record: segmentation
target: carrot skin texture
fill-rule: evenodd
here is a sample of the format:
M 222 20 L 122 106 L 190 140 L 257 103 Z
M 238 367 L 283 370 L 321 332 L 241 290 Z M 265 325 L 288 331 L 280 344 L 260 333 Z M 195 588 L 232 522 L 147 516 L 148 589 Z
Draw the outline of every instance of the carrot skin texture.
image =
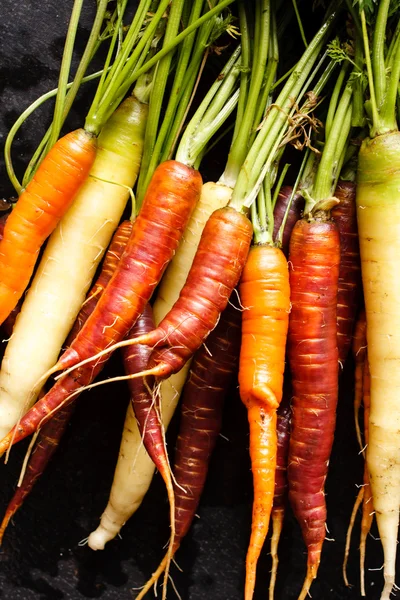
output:
M 356 316 L 361 294 L 361 267 L 359 250 L 356 205 L 355 201 L 356 187 L 354 182 L 340 181 L 336 188 L 335 195 L 341 202 L 331 210 L 332 217 L 338 226 L 340 239 L 340 250 L 341 256 L 339 272 L 337 316 L 337 326 L 339 361 L 343 367 L 351 346 Z
M 173 256 L 183 232 L 201 192 L 202 180 L 199 172 L 176 161 L 166 161 L 157 167 L 147 190 L 141 210 L 134 224 L 132 232 L 125 251 L 116 271 L 95 310 L 69 349 L 63 354 L 58 363 L 60 369 L 64 369 L 90 357 L 110 345 L 123 339 L 144 309 L 160 279 L 166 266 Z
M 72 202 L 80 186 L 86 178 L 94 161 L 96 153 L 96 138 L 81 128 L 68 134 L 59 140 L 45 158 L 31 182 L 20 196 L 5 225 L 3 237 L 0 243 L 0 323 L 2 323 L 20 299 L 30 280 L 41 246 L 54 229 Z
M 292 427 L 288 463 L 289 497 L 295 515 L 300 525 L 308 551 L 308 583 L 316 576 L 325 534 L 326 508 L 324 492 L 324 485 L 333 441 L 338 393 L 338 358 L 336 322 L 337 290 L 340 258 L 339 235 L 336 224 L 323 218 L 309 222 L 305 220 L 298 221 L 292 233 L 289 260 L 292 310 L 289 323 L 288 350 L 293 386 L 292 413 Z
M 286 221 L 282 239 L 282 244 L 281 249 L 285 256 L 288 257 L 290 238 L 295 223 L 301 218 L 301 213 L 304 207 L 304 198 L 297 192 L 293 197 Z M 284 217 L 290 198 L 292 191 L 292 186 L 282 186 L 277 199 L 274 209 L 274 224 L 273 239 L 275 240 Z
M 241 302 L 244 308 L 242 318 L 242 338 L 239 373 L 239 388 L 241 399 L 247 408 L 250 431 L 250 456 L 252 465 L 254 496 L 251 533 L 246 562 L 245 600 L 251 600 L 254 592 L 257 563 L 268 529 L 274 494 L 277 445 L 276 425 L 277 421 L 276 411 L 282 399 L 286 344 L 290 306 L 289 276 L 287 262 L 281 250 L 271 246 L 253 246 L 244 269 L 240 285 Z
M 187 533 L 193 521 L 207 475 L 209 462 L 221 429 L 223 405 L 238 367 L 241 327 L 241 312 L 229 303 L 217 326 L 194 356 L 189 376 L 184 388 L 181 409 L 180 427 L 176 445 L 173 470 L 177 484 L 176 491 L 176 544 L 178 545 Z M 187 489 L 186 493 L 178 486 Z
M 153 397 L 150 390 L 150 386 L 146 386 L 143 378 L 128 379 L 132 406 L 146 450 L 160 472 L 164 474 L 165 469 L 169 470 L 167 457 L 165 451 L 158 409 L 153 401 Z M 138 344 L 122 348 L 122 356 L 126 375 L 133 374 L 146 368 L 152 351 L 151 346 Z M 139 335 L 146 334 L 154 329 L 154 321 L 151 307 L 149 303 L 126 338 L 130 339 Z
M 221 313 L 227 305 L 230 295 L 237 284 L 248 255 L 252 236 L 252 225 L 246 216 L 229 207 L 225 207 L 214 212 L 205 226 L 189 275 L 177 301 L 171 310 L 152 333 L 146 343 L 157 344 L 152 353 L 148 368 L 156 368 L 158 377 L 165 378 L 179 371 L 187 361 L 201 345 L 216 325 Z
M 118 227 L 113 237 L 104 259 L 100 274 L 94 285 L 92 287 L 79 313 L 68 337 L 65 345 L 69 346 L 73 341 L 86 322 L 96 306 L 103 292 L 115 271 L 132 231 L 133 223 L 128 220 L 124 220 Z
M 399 263 L 399 252 L 398 247 L 400 224 L 399 181 L 400 131 L 393 131 L 362 142 L 358 158 L 357 191 L 356 197 L 362 274 L 367 325 L 368 356 L 371 386 L 370 395 L 371 403 L 369 425 L 369 442 L 366 454 L 377 524 L 384 555 L 384 587 L 380 599 L 389 600 L 395 581 L 396 560 L 400 497 L 400 422 L 399 399 L 400 375 L 400 316 L 399 307 L 400 281 L 398 277 Z

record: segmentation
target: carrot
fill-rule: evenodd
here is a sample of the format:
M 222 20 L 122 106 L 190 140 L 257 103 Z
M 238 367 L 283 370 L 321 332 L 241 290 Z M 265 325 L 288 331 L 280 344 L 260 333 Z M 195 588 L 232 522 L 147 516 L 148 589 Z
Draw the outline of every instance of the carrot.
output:
M 0 436 L 4 436 L 34 402 L 46 378 L 45 374 L 58 358 L 62 346 L 75 321 L 100 261 L 120 220 L 129 197 L 128 188 L 134 185 L 140 165 L 147 114 L 147 105 L 131 95 L 122 103 L 99 134 L 97 154 L 89 175 L 77 194 L 73 203 L 50 238 L 24 301 L 22 309 L 5 352 L 0 373 Z M 29 368 L 21 378 L 20 363 L 29 364 Z
M 298 221 L 293 230 L 291 239 L 289 261 L 291 265 L 290 276 L 292 310 L 289 323 L 288 352 L 292 375 L 293 393 L 292 407 L 293 415 L 288 465 L 289 497 L 296 517 L 301 527 L 308 551 L 307 575 L 300 598 L 305 598 L 312 580 L 316 577 L 322 547 L 325 535 L 326 507 L 324 493 L 324 485 L 333 440 L 338 389 L 338 355 L 336 329 L 337 286 L 340 256 L 339 251 L 339 235 L 336 224 L 322 215 L 317 214 L 314 218 Z
M 100 275 L 91 289 L 78 314 L 74 324 L 66 341 L 66 346 L 70 345 L 84 325 L 97 304 L 99 299 L 104 291 L 114 272 L 124 251 L 132 230 L 133 224 L 131 220 L 124 220 L 118 227 L 112 239 L 109 247 L 106 253 L 101 270 Z
M 175 252 L 184 229 L 201 192 L 201 177 L 199 172 L 176 161 L 171 160 L 163 163 L 157 167 L 146 193 L 142 208 L 134 224 L 132 233 L 125 252 L 109 284 L 95 310 L 71 346 L 62 356 L 54 369 L 66 368 L 90 357 L 124 337 L 143 310 L 162 275 L 163 271 Z
M 283 398 L 277 412 L 277 457 L 275 477 L 275 485 L 273 503 L 271 516 L 272 524 L 271 549 L 272 566 L 269 590 L 269 599 L 273 600 L 278 566 L 278 546 L 283 524 L 287 498 L 287 490 L 288 486 L 287 475 L 287 468 L 290 437 L 291 411 L 290 401 L 291 397 L 291 387 L 289 381 L 289 377 L 285 375 L 283 394 Z
M 176 527 L 173 554 L 178 550 L 193 521 L 205 483 L 211 456 L 221 429 L 223 405 L 237 368 L 240 345 L 240 310 L 229 303 L 218 324 L 208 337 L 206 343 L 196 353 L 193 359 L 188 380 L 185 385 L 182 399 L 179 431 L 176 445 L 173 469 L 175 484 L 175 519 Z M 167 566 L 167 554 L 155 572 L 136 598 L 140 600 L 150 590 Z
M 353 341 L 352 350 L 355 363 L 355 377 L 354 400 L 354 418 L 357 437 L 361 452 L 363 450 L 364 446 L 361 435 L 359 420 L 359 412 L 363 396 L 363 376 L 367 345 L 366 344 L 366 319 L 365 310 L 363 309 L 360 313 L 356 323 Z
M 370 137 L 363 140 L 358 157 L 357 188 L 356 198 L 362 274 L 367 326 L 368 357 L 371 383 L 370 395 L 369 442 L 366 455 L 375 512 L 384 558 L 384 585 L 380 600 L 389 600 L 395 581 L 395 573 L 400 500 L 400 420 L 399 399 L 400 375 L 400 340 L 398 333 L 400 326 L 398 271 L 400 213 L 399 186 L 400 136 L 397 120 L 397 92 L 400 75 L 400 55 L 399 32 L 397 28 L 389 45 L 384 43 L 388 22 L 388 2 L 382 1 L 377 4 L 377 13 L 369 16 L 374 29 L 370 51 L 364 4 L 359 5 L 363 33 L 364 51 L 368 77 L 369 103 L 372 108 L 370 123 Z
M 27 469 L 22 482 L 17 489 L 8 506 L 0 528 L 0 544 L 10 520 L 22 505 L 25 499 L 29 494 L 39 478 L 46 468 L 48 463 L 56 450 L 64 434 L 77 402 L 72 402 L 57 413 L 54 418 L 47 422 L 39 432 L 38 438 L 32 455 L 28 463 Z M 71 333 L 70 338 L 78 333 L 97 303 L 121 256 L 132 228 L 132 223 L 128 221 L 123 221 L 115 233 L 102 265 L 102 269 L 98 278 L 88 296 L 88 300 L 84 303 Z M 5 323 L 10 319 L 10 314 Z
M 287 262 L 281 250 L 268 245 L 252 247 L 243 272 L 240 287 L 241 301 L 244 307 L 243 316 L 239 376 L 239 388 L 241 399 L 247 408 L 250 428 L 250 454 L 252 466 L 254 494 L 251 536 L 246 561 L 245 600 L 251 600 L 254 590 L 257 561 L 267 533 L 274 494 L 277 444 L 276 427 L 276 412 L 282 397 L 283 378 L 285 359 L 286 340 L 290 307 L 289 280 Z
M 335 196 L 340 200 L 339 204 L 331 210 L 332 217 L 338 226 L 340 238 L 340 249 L 341 255 L 339 273 L 337 317 L 339 362 L 343 368 L 346 359 L 351 346 L 354 325 L 360 297 L 361 283 L 361 272 L 357 226 L 356 206 L 355 202 L 356 186 L 352 181 L 340 181 L 335 190 Z
M 24 192 L 20 196 L 5 225 L 3 238 L 0 243 L 0 323 L 2 323 L 16 305 L 28 284 L 42 244 L 55 228 L 60 219 L 70 206 L 79 188 L 87 177 L 96 155 L 96 138 L 81 128 L 66 135 L 57 142 L 48 154 Z
M 158 393 L 153 399 L 152 389 L 154 384 L 142 379 L 128 379 L 130 389 L 133 409 L 143 443 L 149 455 L 162 477 L 166 486 L 170 508 L 171 535 L 166 558 L 166 577 L 163 584 L 166 586 L 170 562 L 174 553 L 175 541 L 175 496 L 169 461 L 165 444 L 165 437 L 160 410 Z M 129 375 L 135 373 L 142 368 L 146 368 L 152 351 L 151 347 L 141 344 L 122 349 L 125 373 Z M 154 328 L 153 314 L 150 305 L 148 304 L 132 331 L 127 337 L 128 340 L 146 333 L 151 332 Z
M 360 541 L 360 571 L 361 595 L 365 597 L 365 565 L 366 543 L 366 539 L 371 528 L 374 514 L 373 500 L 371 491 L 370 481 L 367 464 L 365 461 L 363 481 L 364 491 L 362 510 L 361 530 Z M 364 415 L 364 435 L 365 445 L 368 446 L 369 440 L 370 395 L 370 389 L 371 385 L 368 359 L 368 355 L 366 354 L 364 366 L 363 379 L 363 393 Z
M 385 557 L 384 568 L 385 584 L 381 599 L 388 600 L 394 583 L 400 496 L 400 441 L 398 433 L 400 429 L 400 413 L 397 408 L 399 380 L 396 367 L 400 356 L 397 337 L 398 325 L 400 314 L 398 310 L 398 297 L 395 284 L 398 264 L 396 246 L 398 238 L 399 208 L 395 203 L 398 193 L 397 167 L 400 153 L 400 133 L 394 132 L 365 141 L 360 151 L 357 194 L 357 200 L 362 270 L 367 326 L 368 359 L 371 376 L 371 407 L 369 427 L 369 444 L 367 450 L 367 462 L 377 522 Z

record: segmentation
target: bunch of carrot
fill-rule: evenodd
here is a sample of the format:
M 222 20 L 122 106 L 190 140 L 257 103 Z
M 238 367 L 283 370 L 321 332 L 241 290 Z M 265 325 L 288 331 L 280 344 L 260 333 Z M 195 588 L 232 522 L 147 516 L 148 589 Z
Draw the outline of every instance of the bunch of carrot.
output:
M 18 315 L 7 344 L 0 373 L 0 453 L 8 453 L 12 445 L 33 433 L 36 447 L 24 462 L 22 482 L 6 511 L 0 535 L 35 483 L 60 441 L 81 392 L 99 386 L 127 379 L 131 395 L 111 495 L 98 527 L 88 538 L 89 547 L 101 550 L 141 505 L 156 467 L 166 484 L 170 509 L 170 536 L 165 556 L 136 598 L 142 599 L 164 572 L 163 600 L 167 594 L 171 563 L 194 519 L 222 422 L 222 410 L 238 374 L 239 395 L 247 411 L 253 488 L 252 523 L 246 561 L 244 600 L 253 599 L 258 561 L 271 524 L 272 569 L 269 594 L 273 599 L 278 578 L 278 546 L 288 501 L 299 524 L 307 550 L 307 574 L 298 598 L 305 599 L 318 572 L 327 528 L 325 485 L 335 432 L 339 384 L 352 342 L 363 280 L 367 338 L 355 350 L 358 386 L 362 383 L 364 407 L 363 442 L 357 418 L 358 436 L 366 456 L 363 485 L 354 509 L 363 501 L 361 552 L 361 586 L 363 595 L 365 545 L 374 506 L 385 558 L 383 600 L 387 600 L 393 588 L 400 490 L 397 390 L 396 275 L 398 136 L 396 121 L 400 72 L 399 8 L 388 0 L 332 3 L 318 32 L 307 42 L 296 3 L 256 0 L 252 6 L 240 0 L 232 8 L 236 25 L 227 9 L 234 0 L 141 0 L 128 28 L 123 23 L 126 1 L 111 15 L 100 2 L 81 68 L 67 94 L 68 67 L 82 3 L 75 0 L 61 71 L 53 122 L 33 158 L 21 187 L 9 167 L 20 196 L 5 224 L 0 247 L 0 314 L 4 323 L 18 304 Z M 101 31 L 110 44 L 106 61 L 84 128 L 56 140 L 94 51 Z M 205 66 L 220 34 L 235 37 L 237 25 L 240 37 L 219 76 L 188 121 L 187 115 Z M 200 169 L 203 157 L 213 152 L 213 138 L 235 110 L 235 120 L 223 133 L 232 137 L 226 166 L 218 182 L 203 184 Z M 280 41 L 295 22 L 306 45 L 303 55 L 291 61 Z M 120 348 L 126 374 L 95 382 L 113 352 Z M 173 461 L 167 447 L 166 431 L 182 392 L 179 432 Z M 283 163 L 289 143 L 304 154 L 292 187 L 282 186 L 292 172 Z M 339 15 L 347 14 L 352 25 L 339 32 L 347 44 L 330 39 Z M 123 221 L 109 245 L 130 197 L 133 201 L 131 220 Z M 103 253 L 105 257 L 99 278 L 86 296 Z M 31 366 L 25 378 L 17 372 L 21 359 Z M 58 373 L 51 387 L 42 389 L 49 377 Z M 285 75 L 278 66 L 289 62 L 293 65 Z M 34 264 L 50 234 L 38 268 Z M 362 397 L 357 386 L 356 415 Z M 135 81 L 134 93 L 124 98 Z

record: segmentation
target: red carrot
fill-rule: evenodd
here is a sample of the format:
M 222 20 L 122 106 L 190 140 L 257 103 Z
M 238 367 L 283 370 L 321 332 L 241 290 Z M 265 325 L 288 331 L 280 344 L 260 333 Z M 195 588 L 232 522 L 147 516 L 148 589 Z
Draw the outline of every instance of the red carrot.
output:
M 313 219 L 298 221 L 292 233 L 289 258 L 292 311 L 290 317 L 288 350 L 292 375 L 293 393 L 292 408 L 293 414 L 288 466 L 289 496 L 296 517 L 300 525 L 308 551 L 308 562 L 307 575 L 300 598 L 305 598 L 312 580 L 316 575 L 325 534 L 326 509 L 324 487 L 334 434 L 338 387 L 338 357 L 336 325 L 337 288 L 340 256 L 339 251 L 339 235 L 336 223 L 317 214 Z
M 206 224 L 188 277 L 178 299 L 171 310 L 152 332 L 134 339 L 115 344 L 75 365 L 66 371 L 64 375 L 89 362 L 95 361 L 119 347 L 140 343 L 154 346 L 147 371 L 138 373 L 134 377 L 147 376 L 155 376 L 163 379 L 179 371 L 187 361 L 201 345 L 216 324 L 229 299 L 230 294 L 237 284 L 248 255 L 252 234 L 252 225 L 245 215 L 229 207 L 225 207 L 214 212 Z
M 275 478 L 275 487 L 272 511 L 271 514 L 272 525 L 271 548 L 272 567 L 269 590 L 269 599 L 273 600 L 279 559 L 278 558 L 278 546 L 283 524 L 285 511 L 286 507 L 288 482 L 287 479 L 287 469 L 290 438 L 291 410 L 291 386 L 288 374 L 286 372 L 285 377 L 283 393 L 283 398 L 277 412 L 277 456 Z
M 71 346 L 61 357 L 54 369 L 64 369 L 92 356 L 112 344 L 124 338 L 146 305 L 159 281 L 166 266 L 173 256 L 191 213 L 200 196 L 202 181 L 199 172 L 176 161 L 171 160 L 163 163 L 157 167 L 147 190 L 141 210 L 134 224 L 131 236 L 119 265 L 95 310 Z
M 48 463 L 56 450 L 64 434 L 75 407 L 76 402 L 71 402 L 57 412 L 51 420 L 46 423 L 40 431 L 34 450 L 28 464 L 22 483 L 17 489 L 8 506 L 0 528 L 0 543 L 10 520 L 21 506 L 46 468 Z M 103 262 L 102 269 L 99 276 L 88 295 L 89 302 L 85 302 L 79 314 L 69 337 L 72 340 L 82 327 L 99 300 L 102 292 L 110 279 L 122 255 L 132 228 L 132 222 L 125 221 L 117 228 Z M 3 328 L 16 310 L 15 308 L 3 324 Z
M 240 333 L 241 311 L 230 303 L 223 313 L 217 326 L 207 339 L 206 343 L 196 353 L 192 363 L 189 377 L 185 385 L 182 400 L 180 426 L 175 452 L 175 457 L 173 470 L 175 479 L 175 524 L 176 528 L 173 554 L 175 554 L 188 531 L 194 518 L 206 479 L 209 462 L 221 429 L 223 404 L 237 368 L 240 344 Z M 158 568 L 136 599 L 140 600 L 154 584 L 166 567 L 167 556 L 165 556 Z
M 331 210 L 332 217 L 338 226 L 340 238 L 340 261 L 338 291 L 337 320 L 337 327 L 339 360 L 343 368 L 343 366 L 351 346 L 356 315 L 360 299 L 361 283 L 361 269 L 358 238 L 356 205 L 355 201 L 356 187 L 355 182 L 341 181 L 336 188 L 335 195 L 341 202 Z
M 133 223 L 128 220 L 124 220 L 118 227 L 114 235 L 104 258 L 100 274 L 90 291 L 77 317 L 66 342 L 67 347 L 71 344 L 80 331 L 95 308 L 103 292 L 115 271 L 122 255 L 126 247 L 127 243 L 132 231 Z

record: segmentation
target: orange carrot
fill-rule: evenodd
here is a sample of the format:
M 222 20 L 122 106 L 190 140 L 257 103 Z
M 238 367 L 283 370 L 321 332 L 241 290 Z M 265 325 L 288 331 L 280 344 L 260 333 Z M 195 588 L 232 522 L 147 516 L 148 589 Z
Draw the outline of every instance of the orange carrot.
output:
M 286 342 L 290 305 L 289 279 L 287 262 L 281 250 L 269 245 L 252 247 L 243 272 L 240 287 L 241 302 L 244 308 L 242 320 L 242 340 L 239 371 L 239 387 L 241 399 L 247 408 L 250 428 L 250 454 L 252 466 L 254 495 L 252 523 L 252 528 L 246 562 L 245 600 L 251 600 L 254 591 L 257 563 L 268 529 L 274 494 L 277 445 L 276 425 L 277 421 L 276 412 L 282 397 Z
M 289 324 L 288 349 L 293 387 L 292 409 L 293 413 L 288 465 L 289 497 L 293 510 L 301 528 L 308 552 L 307 576 L 299 598 L 304 599 L 313 580 L 316 576 L 325 535 L 326 509 L 324 487 L 334 435 L 338 389 L 338 358 L 336 313 L 339 264 L 340 260 L 339 234 L 336 224 L 323 213 L 314 217 L 298 221 L 294 228 L 291 239 L 289 260 L 292 310 Z
M 81 128 L 62 137 L 49 152 L 24 192 L 20 196 L 5 225 L 3 238 L 0 243 L 0 325 L 5 320 L 20 299 L 28 284 L 42 244 L 55 228 L 60 219 L 70 206 L 76 193 L 88 174 L 96 156 L 96 138 Z

